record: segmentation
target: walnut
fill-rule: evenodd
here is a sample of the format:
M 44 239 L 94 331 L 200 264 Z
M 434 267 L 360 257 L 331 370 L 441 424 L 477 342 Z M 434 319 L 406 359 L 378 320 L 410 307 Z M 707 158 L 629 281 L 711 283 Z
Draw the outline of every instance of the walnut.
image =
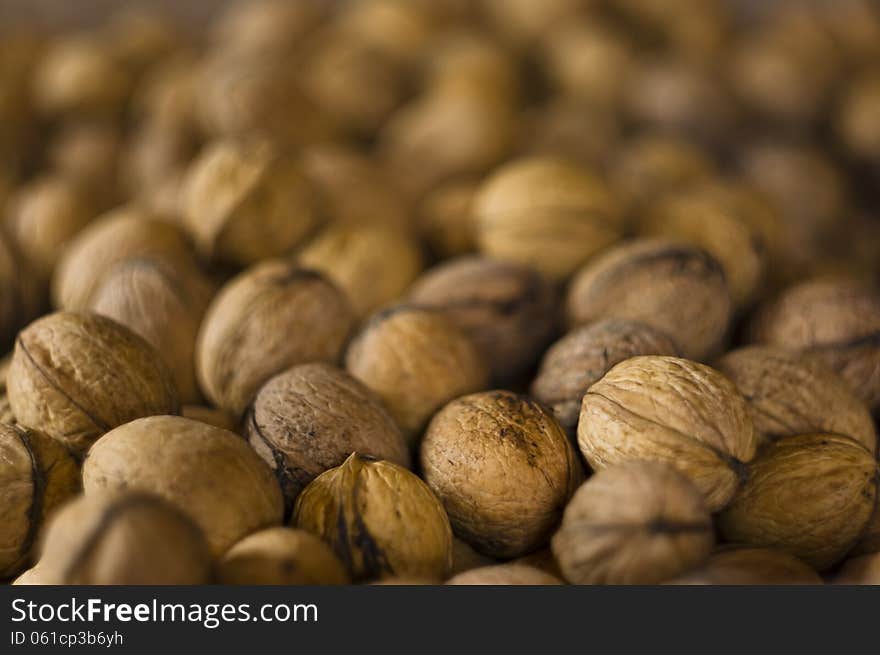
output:
M 553 335 L 556 327 L 556 292 L 537 272 L 520 265 L 494 261 L 481 257 L 473 256 L 451 260 L 430 270 L 417 280 L 409 292 L 409 301 L 416 305 L 439 311 L 466 333 L 485 356 L 493 379 L 500 383 L 507 383 L 516 379 L 533 366 Z
M 289 508 L 307 484 L 324 471 L 341 465 L 353 451 L 408 467 L 410 459 L 406 441 L 391 417 L 373 394 L 358 381 L 336 367 L 320 363 L 295 366 L 272 378 L 260 389 L 246 417 L 245 433 L 255 451 L 272 467 L 281 484 Z
M 718 524 L 721 533 L 727 540 L 759 546 L 780 548 L 802 559 L 821 572 L 839 562 L 856 542 L 869 522 L 875 504 L 879 471 L 876 460 L 866 448 L 849 437 L 821 433 L 786 437 L 769 444 L 749 467 L 749 476 L 728 507 L 720 514 Z
M 451 585 L 522 585 L 539 586 L 564 584 L 558 578 L 539 569 L 521 564 L 509 563 L 477 568 L 458 574 L 447 580 L 446 584 Z
M 36 535 L 46 519 L 61 504 L 78 492 L 80 485 L 79 467 L 62 445 L 40 432 L 6 424 L 0 424 L 0 522 L 4 526 L 0 543 L 0 579 L 5 579 L 22 570 L 29 560 Z
M 439 313 L 408 306 L 398 306 L 376 314 L 363 328 L 350 344 L 346 357 L 346 369 L 380 397 L 410 443 L 414 443 L 431 415 L 444 404 L 456 397 L 484 388 L 487 383 L 487 371 L 482 357 L 469 338 Z
M 717 550 L 699 570 L 671 582 L 675 584 L 746 585 L 781 585 L 795 584 L 818 585 L 823 584 L 821 577 L 809 566 L 789 553 L 781 550 L 743 546 L 728 546 Z
M 732 303 L 723 271 L 718 261 L 703 251 L 688 245 L 664 240 L 640 239 L 614 248 L 591 261 L 575 276 L 568 290 L 567 309 L 570 324 L 576 326 L 602 318 L 614 318 L 641 321 L 672 337 L 683 354 L 691 359 L 702 360 L 719 351 L 726 337 L 732 314 Z
M 424 196 L 419 205 L 417 217 L 419 231 L 422 237 L 428 244 L 432 252 L 441 259 L 470 253 L 476 249 L 476 227 L 472 207 L 479 184 L 475 179 L 452 180 L 439 186 Z
M 578 428 L 578 442 L 582 453 L 594 470 L 633 460 L 649 460 L 669 463 L 691 480 L 702 493 L 710 510 L 717 511 L 726 505 L 742 482 L 746 472 L 744 464 L 753 458 L 757 447 L 757 436 L 746 401 L 727 378 L 705 365 L 668 356 L 639 356 L 624 361 L 613 368 L 598 382 L 591 386 L 584 398 Z
M 322 474 L 310 483 L 297 499 L 293 519 L 295 525 L 318 535 L 329 542 L 354 579 L 361 580 L 387 576 L 402 576 L 432 579 L 443 578 L 452 565 L 452 535 L 448 519 L 440 503 L 425 483 L 407 470 L 393 463 L 366 458 L 354 452 L 343 464 Z
M 551 408 L 556 418 L 569 434 L 575 433 L 583 397 L 589 387 L 603 377 L 613 366 L 631 357 L 641 355 L 678 355 L 678 349 L 669 337 L 658 330 L 640 322 L 617 319 L 606 319 L 597 321 L 574 329 L 550 347 L 545 353 L 538 373 L 531 386 L 531 395 Z
M 154 348 L 127 328 L 107 318 L 93 314 L 57 312 L 41 317 L 19 333 L 7 379 L 7 393 L 13 413 L 20 424 L 43 431 L 62 442 L 76 454 L 83 455 L 92 443 L 105 432 L 136 418 L 158 414 L 174 414 L 179 410 L 178 398 L 171 374 Z
M 880 552 L 880 502 L 874 509 L 872 516 L 859 541 L 849 555 L 859 555 Z
M 318 274 L 298 267 L 292 262 L 269 260 L 245 271 L 226 284 L 214 298 L 202 323 L 196 347 L 197 374 L 203 391 L 212 403 L 238 417 L 242 414 L 261 386 L 274 375 L 295 364 L 317 361 L 336 362 L 352 327 L 353 317 L 347 299 L 337 288 Z
M 224 553 L 228 547 L 253 531 L 281 523 L 284 502 L 279 486 L 268 467 L 240 436 L 200 422 L 173 416 L 155 416 L 128 423 L 107 433 L 91 448 L 83 468 L 83 485 L 87 496 L 123 489 L 143 490 L 160 496 L 192 518 L 204 532 L 214 556 Z
M 480 552 L 497 558 L 523 555 L 545 544 L 560 518 L 564 506 L 583 476 L 582 468 L 572 447 L 560 426 L 550 414 L 535 402 L 507 391 L 491 391 L 464 396 L 450 403 L 434 416 L 426 432 L 421 450 L 423 477 L 445 506 L 456 534 Z
M 315 536 L 305 531 L 284 527 L 275 527 L 256 532 L 244 538 L 229 549 L 218 564 L 218 581 L 223 584 L 252 585 L 340 585 L 349 583 L 348 576 L 343 565 L 329 546 Z

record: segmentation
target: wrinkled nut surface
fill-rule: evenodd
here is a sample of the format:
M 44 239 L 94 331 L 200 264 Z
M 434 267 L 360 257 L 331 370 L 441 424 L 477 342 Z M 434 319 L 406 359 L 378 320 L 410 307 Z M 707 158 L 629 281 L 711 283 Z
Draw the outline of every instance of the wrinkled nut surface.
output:
M 128 423 L 106 434 L 91 449 L 83 467 L 83 482 L 85 493 L 91 495 L 123 489 L 139 489 L 159 495 L 192 518 L 202 528 L 215 556 L 252 531 L 281 523 L 283 511 L 283 498 L 278 484 L 268 467 L 239 435 L 182 417 L 156 416 Z
M 439 311 L 469 336 L 488 362 L 492 379 L 500 383 L 511 382 L 534 364 L 551 338 L 557 324 L 555 290 L 537 272 L 517 264 L 506 263 L 475 256 L 461 258 L 442 263 L 419 278 L 409 292 L 409 299 L 413 304 Z
M 77 493 L 80 487 L 79 466 L 61 444 L 42 433 L 17 426 L 0 424 L 0 522 L 4 528 L 0 532 L 0 579 L 5 579 L 21 571 L 28 563 L 37 533 L 48 516 L 62 503 Z
M 276 374 L 296 364 L 317 361 L 336 362 L 352 327 L 353 317 L 347 298 L 320 274 L 300 268 L 293 262 L 270 260 L 250 268 L 228 282 L 213 299 L 202 322 L 196 346 L 196 371 L 202 390 L 213 404 L 240 417 L 263 383 Z
M 552 540 L 553 552 L 566 579 L 574 584 L 655 584 L 672 578 L 698 566 L 709 556 L 714 540 L 711 515 L 699 491 L 690 481 L 666 464 L 637 461 L 601 470 L 579 488 L 565 510 L 561 527 Z
M 465 396 L 448 404 L 434 416 L 426 432 L 421 451 L 423 477 L 445 506 L 456 534 L 480 552 L 495 557 L 517 557 L 544 545 L 557 524 L 566 503 L 583 476 L 581 465 L 563 430 L 552 416 L 534 401 L 507 391 L 490 391 Z
M 570 325 L 576 326 L 604 318 L 616 318 L 640 321 L 658 329 L 673 338 L 684 355 L 694 360 L 703 360 L 719 351 L 727 334 L 732 314 L 732 303 L 722 268 L 715 259 L 703 251 L 685 244 L 662 240 L 640 239 L 615 248 L 589 262 L 575 277 L 569 287 L 566 309 Z
M 283 527 L 273 527 L 251 534 L 237 543 L 224 554 L 217 567 L 217 573 L 220 584 L 253 585 L 343 585 L 350 581 L 342 563 L 329 546 L 317 537 L 307 531 Z
M 446 584 L 451 585 L 528 585 L 532 586 L 559 585 L 564 584 L 556 577 L 539 569 L 521 564 L 509 563 L 472 569 L 458 574 L 447 580 Z
M 267 140 L 223 140 L 212 145 L 191 165 L 183 193 L 183 215 L 185 224 L 191 232 L 200 251 L 213 260 L 240 266 L 247 266 L 261 260 L 288 253 L 303 241 L 317 224 L 317 218 L 313 206 L 312 192 L 295 159 L 276 150 Z
M 452 565 L 452 534 L 446 513 L 437 498 L 423 481 L 407 470 L 393 463 L 362 457 L 354 452 L 343 464 L 320 475 L 306 487 L 297 500 L 292 521 L 295 525 L 319 536 L 331 545 L 354 579 L 359 580 L 396 576 L 432 579 L 443 579 Z
M 307 484 L 320 474 L 343 463 L 352 452 L 389 461 L 408 468 L 410 457 L 406 441 L 391 417 L 372 392 L 341 369 L 321 362 L 296 366 L 272 378 L 260 389 L 246 418 L 245 433 L 253 448 L 272 468 L 280 483 L 289 507 Z
M 753 337 L 755 341 L 801 351 L 823 362 L 835 370 L 872 409 L 880 408 L 880 292 L 857 281 L 843 278 L 839 279 L 820 279 L 804 282 L 789 288 L 763 309 L 755 319 Z
M 717 368 L 731 380 L 747 400 L 753 422 L 763 443 L 782 437 L 821 432 L 845 435 L 855 439 L 871 452 L 875 452 L 877 440 L 873 420 L 866 406 L 850 389 L 846 383 L 823 364 L 793 352 L 770 346 L 750 346 L 730 352 L 717 361 Z
M 82 497 L 68 504 L 52 518 L 43 537 L 43 547 L 39 567 L 56 572 L 62 584 L 86 585 L 193 585 L 210 583 L 211 574 L 211 556 L 205 537 L 196 525 L 185 514 L 157 496 L 138 492 Z
M 745 400 L 729 380 L 710 367 L 683 359 L 665 356 L 639 356 L 624 361 L 613 368 L 598 382 L 592 386 L 584 397 L 578 427 L 578 443 L 584 456 L 594 470 L 633 460 L 649 460 L 669 463 L 691 480 L 702 493 L 710 510 L 717 511 L 726 505 L 742 482 L 745 471 L 744 463 L 751 461 L 755 454 L 758 438 Z
M 422 428 L 435 411 L 454 398 L 486 387 L 488 373 L 483 359 L 469 338 L 447 319 L 438 313 L 413 307 L 399 306 L 376 314 L 362 329 L 350 345 L 345 359 L 347 371 L 378 395 L 411 444 L 416 441 Z
M 176 414 L 179 409 L 178 397 L 171 374 L 153 347 L 127 328 L 107 318 L 94 314 L 67 312 L 55 312 L 38 319 L 19 333 L 9 371 L 7 392 L 12 411 L 20 424 L 40 430 L 57 439 L 78 455 L 83 455 L 92 443 L 105 432 L 140 417 L 162 414 Z
M 590 257 L 619 239 L 623 228 L 623 214 L 615 198 L 603 182 L 588 171 L 564 160 L 546 157 L 537 157 L 513 161 L 495 172 L 482 186 L 475 200 L 474 210 L 477 218 L 477 237 L 481 251 L 491 257 L 527 265 L 553 279 L 563 279 L 569 276 Z
M 607 319 L 576 328 L 552 345 L 545 353 L 537 375 L 531 386 L 531 394 L 538 400 L 551 408 L 558 421 L 570 433 L 575 433 L 583 397 L 589 387 L 600 379 L 615 365 L 634 356 L 645 355 L 679 355 L 677 348 L 671 339 L 658 330 L 640 322 L 617 319 Z
M 810 566 L 787 552 L 775 549 L 735 546 L 718 549 L 698 571 L 673 581 L 674 584 L 747 585 L 788 585 L 792 584 L 811 585 L 823 585 L 822 579 Z
M 848 437 L 830 434 L 810 434 L 782 438 L 768 445 L 750 466 L 749 476 L 728 507 L 720 514 L 718 524 L 721 534 L 729 541 L 782 549 L 800 558 L 819 571 L 824 571 L 839 561 L 856 542 L 869 522 L 876 501 L 878 470 L 876 459 L 862 445 Z

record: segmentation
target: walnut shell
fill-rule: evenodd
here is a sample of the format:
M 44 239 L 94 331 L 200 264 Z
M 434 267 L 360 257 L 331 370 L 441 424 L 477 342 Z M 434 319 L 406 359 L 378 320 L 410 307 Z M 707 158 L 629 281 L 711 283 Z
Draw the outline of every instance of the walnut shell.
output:
M 855 543 L 869 522 L 875 504 L 879 471 L 876 460 L 862 445 L 848 437 L 829 434 L 809 434 L 782 438 L 770 444 L 750 466 L 749 476 L 728 507 L 719 516 L 718 526 L 726 540 L 766 547 L 776 547 L 793 554 L 820 571 L 824 571 L 839 561 Z
M 199 405 L 183 405 L 181 408 L 181 416 L 232 432 L 239 432 L 239 427 L 238 422 L 230 415 L 225 411 L 210 407 Z
M 448 404 L 434 416 L 426 432 L 421 451 L 423 477 L 445 506 L 456 534 L 480 552 L 497 558 L 523 555 L 543 545 L 557 524 L 565 504 L 582 478 L 583 472 L 573 448 L 559 425 L 551 415 L 534 401 L 507 391 L 490 391 L 465 396 Z
M 109 432 L 92 447 L 83 466 L 83 484 L 87 495 L 122 489 L 139 489 L 157 494 L 191 517 L 203 530 L 214 555 L 218 555 L 246 535 L 258 529 L 280 524 L 283 512 L 283 500 L 279 485 L 268 467 L 239 435 L 199 422 L 174 416 L 157 416 L 134 421 Z
M 574 584 L 656 584 L 699 566 L 710 554 L 714 540 L 711 516 L 700 492 L 691 482 L 666 464 L 638 461 L 603 469 L 578 489 L 565 510 L 561 527 L 552 540 L 553 552 L 566 579 Z
M 474 179 L 451 180 L 426 194 L 420 203 L 417 218 L 419 231 L 422 237 L 428 244 L 432 252 L 440 258 L 452 257 L 476 251 L 476 224 L 472 209 L 475 196 L 480 184 Z
M 834 580 L 834 584 L 857 585 L 880 585 L 880 553 L 876 553 L 871 555 L 865 555 L 849 559 L 844 562 Z
M 336 367 L 320 363 L 295 366 L 269 380 L 259 391 L 246 417 L 245 433 L 255 451 L 271 466 L 280 482 L 289 508 L 307 484 L 324 471 L 341 465 L 353 451 L 408 467 L 410 459 L 406 441 L 394 421 L 374 395 L 358 381 Z
M 244 538 L 229 549 L 218 564 L 218 579 L 221 584 L 248 585 L 340 585 L 349 583 L 348 576 L 342 563 L 327 544 L 309 532 L 285 527 L 275 527 L 256 532 Z
M 322 474 L 310 483 L 297 499 L 293 519 L 294 524 L 321 537 L 333 547 L 353 578 L 359 580 L 388 576 L 402 576 L 432 579 L 444 578 L 452 563 L 452 535 L 448 519 L 442 506 L 426 484 L 409 471 L 393 463 L 366 458 L 354 452 L 343 464 Z
M 707 253 L 689 245 L 664 240 L 640 239 L 614 248 L 590 262 L 575 276 L 568 290 L 567 312 L 571 326 L 580 325 L 602 318 L 615 318 L 641 321 L 674 338 L 681 352 L 691 359 L 702 360 L 717 352 L 725 340 L 732 314 L 732 303 L 723 271 L 719 263 Z
M 734 382 L 748 402 L 753 422 L 763 442 L 772 441 L 780 437 L 820 432 L 836 433 L 853 438 L 872 452 L 876 452 L 877 438 L 872 418 L 865 404 L 855 396 L 846 383 L 821 363 L 780 348 L 761 346 L 750 346 L 730 352 L 717 362 L 717 368 Z
M 556 326 L 556 292 L 537 272 L 522 266 L 473 256 L 451 260 L 430 270 L 418 279 L 409 291 L 409 300 L 414 304 L 441 312 L 469 336 L 488 362 L 492 379 L 500 383 L 513 381 L 534 365 L 554 333 Z
M 171 374 L 154 348 L 127 328 L 109 319 L 95 314 L 57 312 L 40 318 L 19 333 L 7 379 L 10 405 L 19 423 L 42 431 L 59 440 L 76 454 L 83 455 L 97 438 L 115 427 L 144 416 L 178 413 L 178 398 Z
M 552 345 L 545 353 L 538 373 L 531 386 L 531 394 L 541 402 L 551 408 L 556 418 L 569 434 L 574 434 L 580 413 L 582 400 L 589 387 L 600 379 L 615 365 L 631 357 L 641 355 L 679 355 L 677 348 L 671 339 L 658 330 L 640 322 L 617 319 L 607 319 L 576 328 Z
M 29 560 L 37 531 L 57 507 L 78 492 L 80 487 L 79 467 L 69 453 L 58 442 L 39 432 L 0 423 L 0 513 L 0 522 L 3 526 L 0 548 L 0 580 L 10 577 L 23 569 Z
M 532 157 L 514 161 L 497 170 L 482 186 L 475 200 L 474 210 L 477 218 L 477 234 L 481 251 L 489 256 L 530 266 L 552 279 L 565 279 L 590 257 L 619 239 L 623 228 L 623 216 L 617 201 L 603 181 L 579 166 L 564 160 L 548 157 Z
M 822 578 L 808 565 L 785 551 L 766 548 L 755 548 L 744 546 L 733 546 L 720 549 L 713 554 L 702 568 L 691 574 L 673 581 L 674 584 L 748 585 L 823 585 Z
M 379 313 L 368 322 L 350 344 L 346 357 L 346 369 L 379 396 L 410 443 L 414 443 L 431 415 L 444 404 L 456 397 L 484 388 L 487 383 L 487 371 L 482 357 L 469 338 L 447 319 L 435 312 L 407 306 L 399 306 Z
M 203 392 L 212 403 L 236 416 L 241 416 L 259 389 L 269 378 L 295 364 L 317 361 L 336 362 L 352 327 L 353 317 L 346 296 L 319 274 L 299 268 L 292 262 L 270 260 L 250 268 L 228 282 L 214 298 L 202 322 L 196 348 L 196 370 Z
M 521 564 L 510 563 L 487 566 L 469 570 L 451 577 L 445 584 L 452 585 L 524 585 L 533 586 L 562 585 L 562 581 L 554 576 L 539 569 Z
M 880 408 L 880 292 L 855 280 L 842 278 L 809 280 L 788 288 L 756 316 L 752 331 L 754 341 L 799 351 L 826 364 L 834 370 L 848 383 L 855 393 L 873 409 Z
M 746 473 L 744 464 L 754 457 L 757 445 L 757 435 L 745 400 L 727 378 L 705 365 L 668 356 L 638 356 L 618 364 L 588 390 L 584 397 L 578 427 L 578 442 L 582 453 L 594 470 L 633 460 L 649 460 L 669 463 L 690 479 L 703 494 L 710 509 L 716 511 L 724 507 L 734 494 Z

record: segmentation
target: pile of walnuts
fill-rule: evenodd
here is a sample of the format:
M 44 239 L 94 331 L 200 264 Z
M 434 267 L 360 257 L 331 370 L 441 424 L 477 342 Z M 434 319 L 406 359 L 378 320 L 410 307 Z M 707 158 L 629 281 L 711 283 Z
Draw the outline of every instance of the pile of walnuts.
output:
M 305 0 L 232 3 L 199 33 L 146 10 L 121 12 L 88 29 L 60 32 L 12 23 L 0 27 L 0 580 L 21 584 L 765 584 L 880 583 L 877 434 L 880 387 L 880 9 L 870 0 L 786 4 L 746 17 L 722 0 Z

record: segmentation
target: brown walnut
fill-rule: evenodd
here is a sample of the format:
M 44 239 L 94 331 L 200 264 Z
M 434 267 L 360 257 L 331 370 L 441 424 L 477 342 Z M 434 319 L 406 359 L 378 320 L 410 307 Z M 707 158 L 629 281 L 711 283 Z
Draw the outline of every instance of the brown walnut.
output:
M 699 570 L 671 582 L 675 584 L 744 585 L 787 585 L 794 584 L 819 585 L 823 584 L 822 578 L 807 564 L 785 551 L 767 548 L 757 548 L 745 546 L 730 546 L 719 548 Z

